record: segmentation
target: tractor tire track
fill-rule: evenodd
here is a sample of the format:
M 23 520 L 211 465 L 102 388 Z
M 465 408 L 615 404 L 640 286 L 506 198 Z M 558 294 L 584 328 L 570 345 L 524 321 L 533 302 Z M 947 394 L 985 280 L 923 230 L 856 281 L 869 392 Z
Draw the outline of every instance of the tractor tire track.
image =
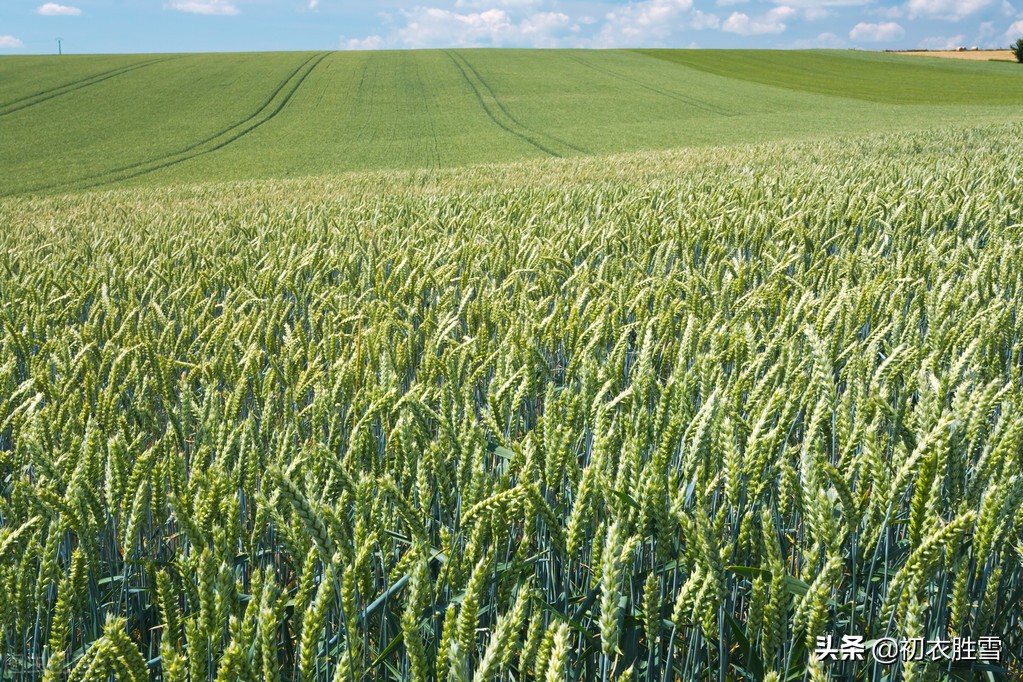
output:
M 135 70 L 173 59 L 173 57 L 153 60 L 112 70 L 74 81 L 46 90 L 14 100 L 0 106 L 0 118 L 53 99 L 116 77 Z
M 597 72 L 626 82 L 630 84 L 673 100 L 679 101 L 707 112 L 727 117 L 733 117 L 739 115 L 737 112 L 711 104 L 702 100 L 675 92 L 662 89 L 642 82 L 634 78 L 591 63 L 579 57 L 569 54 L 570 58 L 580 64 Z
M 311 73 L 330 53 L 322 53 L 317 60 L 315 55 L 300 66 L 296 74 L 312 61 L 311 66 L 302 73 L 273 110 L 267 115 L 238 132 L 233 132 L 249 123 L 271 104 L 274 97 L 281 92 L 288 81 L 281 84 L 264 107 L 246 120 L 227 129 L 221 133 L 189 148 L 185 151 L 199 150 L 192 154 L 188 154 L 180 158 L 172 158 L 176 155 L 169 155 L 154 166 L 112 181 L 104 181 L 85 186 L 83 190 L 148 174 L 221 149 L 243 137 L 273 119 L 281 112 Z M 204 149 L 197 149 L 203 144 L 210 143 L 225 135 L 229 136 Z
M 73 86 L 91 85 L 93 81 L 97 81 L 116 76 L 122 73 L 146 66 L 176 58 L 178 57 L 165 57 L 161 59 L 156 59 L 124 65 L 109 70 L 96 73 L 27 95 L 0 104 L 0 109 L 4 109 L 21 103 L 51 94 L 61 95 L 65 89 L 77 89 Z
M 354 90 L 354 95 L 346 113 L 348 125 L 346 128 L 355 144 L 369 139 L 371 143 L 375 136 L 375 132 L 367 125 L 372 116 L 366 115 L 363 111 L 364 106 L 368 109 L 372 100 L 368 98 L 369 84 L 373 79 L 369 77 L 371 66 L 376 67 L 373 63 L 376 57 L 373 51 L 366 51 L 361 59 L 361 66 L 358 83 Z
M 156 158 L 105 171 L 97 175 L 55 185 L 29 190 L 33 192 L 45 192 L 67 189 L 90 189 L 142 176 L 217 151 L 236 141 L 276 117 L 284 108 L 311 73 L 331 53 L 321 53 L 306 60 L 284 79 L 258 109 L 248 117 L 200 141 L 178 150 Z M 282 92 L 284 93 L 274 107 L 274 103 Z
M 445 54 L 449 57 L 464 79 L 474 94 L 480 106 L 491 120 L 499 127 L 512 135 L 549 156 L 561 158 L 566 155 L 545 145 L 528 134 L 536 132 L 520 124 L 498 105 L 488 104 L 481 90 L 473 81 L 466 70 L 452 52 L 445 50 Z M 502 120 L 501 114 L 507 117 L 508 121 Z M 496 100 L 491 91 L 491 97 Z
M 437 129 L 437 121 L 434 114 L 433 109 L 430 104 L 426 82 L 423 78 L 421 66 L 421 59 L 416 58 L 414 65 L 416 78 L 423 108 L 430 126 L 430 136 L 427 145 L 433 149 L 428 149 L 427 153 L 432 159 L 434 168 L 438 168 L 441 166 L 440 147 Z
M 214 141 L 237 128 L 246 124 L 258 117 L 273 101 L 277 96 L 298 73 L 315 58 L 315 55 L 302 63 L 282 80 L 270 95 L 260 105 L 258 109 L 245 119 L 187 147 L 177 150 L 155 160 L 144 161 L 105 171 L 102 175 L 119 173 L 124 171 L 136 169 L 158 160 L 188 153 Z
M 138 67 L 140 63 L 134 63 L 116 67 L 108 70 L 99 72 L 74 80 L 70 81 L 33 93 L 6 102 L 0 103 L 0 109 L 2 109 L 61 90 L 105 76 L 111 75 L 115 75 L 120 72 L 133 67 Z M 157 60 L 152 60 L 146 64 Z
M 488 83 L 479 73 L 475 67 L 463 55 L 459 55 L 466 67 L 471 70 L 473 74 L 484 87 L 494 102 L 506 116 L 518 126 L 534 134 L 555 142 L 581 154 L 587 154 L 587 151 L 551 134 L 534 130 L 517 120 L 507 109 Z

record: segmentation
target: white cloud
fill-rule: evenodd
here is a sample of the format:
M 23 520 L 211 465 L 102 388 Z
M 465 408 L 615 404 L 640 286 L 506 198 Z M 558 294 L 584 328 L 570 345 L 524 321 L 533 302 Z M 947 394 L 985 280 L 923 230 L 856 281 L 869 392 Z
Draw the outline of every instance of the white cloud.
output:
M 1018 20 L 1011 25 L 1006 32 L 1005 36 L 1008 40 L 1013 41 L 1023 36 L 1023 20 Z
M 930 50 L 953 50 L 960 46 L 964 46 L 966 42 L 964 34 L 959 34 L 951 37 L 934 36 L 922 39 L 918 44 L 919 48 Z
M 184 0 L 170 3 L 169 8 L 190 13 L 208 15 L 231 16 L 241 13 L 230 0 Z
M 533 45 L 540 45 L 538 41 L 545 40 L 560 32 L 573 29 L 578 30 L 571 18 L 566 14 L 558 12 L 546 12 L 532 15 L 521 22 L 518 28 L 522 36 L 533 40 Z
M 811 39 L 803 39 L 795 41 L 791 44 L 791 48 L 800 49 L 825 48 L 839 48 L 845 45 L 844 41 L 835 34 L 830 32 L 824 32 Z
M 564 37 L 579 30 L 578 24 L 567 15 L 559 12 L 536 12 L 517 18 L 502 9 L 491 8 L 481 12 L 460 12 L 434 7 L 416 7 L 410 10 L 402 10 L 400 17 L 388 17 L 395 24 L 403 19 L 404 23 L 386 36 L 374 35 L 360 39 L 341 40 L 347 49 L 379 49 L 389 47 L 411 48 L 505 46 L 555 47 L 559 45 Z
M 542 0 L 456 0 L 455 7 L 461 9 L 503 8 L 516 9 L 527 9 L 535 7 L 542 4 Z
M 909 0 L 906 5 L 908 15 L 912 18 L 922 17 L 942 19 L 956 21 L 987 7 L 991 4 L 993 0 Z
M 976 41 L 982 49 L 996 49 L 1004 47 L 1001 32 L 1001 26 L 996 26 L 995 22 L 991 21 L 981 22 L 977 30 Z M 1015 35 L 1010 41 L 1015 40 Z
M 874 0 L 774 0 L 774 4 L 787 6 L 799 9 L 805 9 L 851 7 L 873 4 Z
M 345 41 L 343 36 L 342 41 L 345 49 L 352 50 L 370 50 L 383 49 L 386 45 L 384 39 L 378 35 L 374 35 L 361 39 L 350 39 Z
M 811 21 L 817 21 L 831 16 L 832 12 L 831 10 L 821 7 L 808 7 L 803 9 L 803 15 L 806 20 Z
M 905 30 L 898 24 L 894 22 L 876 23 L 866 23 L 862 22 L 855 25 L 849 34 L 850 39 L 859 42 L 886 42 L 902 38 L 905 34 Z
M 902 19 L 906 14 L 906 9 L 902 6 L 891 6 L 887 7 L 880 7 L 872 8 L 869 12 L 871 15 L 886 19 Z
M 319 0 L 309 0 L 308 7 L 309 10 L 315 10 L 317 9 L 319 4 Z
M 696 29 L 717 28 L 720 24 L 720 20 L 716 15 L 693 9 L 692 0 L 644 0 L 639 2 L 633 2 L 621 8 L 606 14 L 604 26 L 593 42 L 596 47 L 623 47 L 656 44 L 669 38 L 675 31 L 687 28 Z
M 779 34 L 785 31 L 787 27 L 785 21 L 797 14 L 797 10 L 787 5 L 782 5 L 770 10 L 762 16 L 753 18 L 744 13 L 734 12 L 728 18 L 721 27 L 723 31 L 746 36 L 773 34 Z
M 720 7 L 731 6 L 742 4 L 744 4 L 750 0 L 716 0 L 716 5 Z
M 46 16 L 78 16 L 82 13 L 80 9 L 76 7 L 57 4 L 52 2 L 41 5 L 37 10 L 38 14 Z
M 21 40 L 11 35 L 0 35 L 0 49 L 10 49 L 23 48 L 24 44 Z
M 688 23 L 688 27 L 696 30 L 715 29 L 719 27 L 721 22 L 718 16 L 713 14 L 703 12 L 699 10 L 694 10 Z

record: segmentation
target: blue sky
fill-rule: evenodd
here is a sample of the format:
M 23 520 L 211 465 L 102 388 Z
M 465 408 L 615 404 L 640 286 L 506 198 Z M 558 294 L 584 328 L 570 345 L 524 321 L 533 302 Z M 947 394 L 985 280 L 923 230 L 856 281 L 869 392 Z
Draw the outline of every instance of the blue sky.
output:
M 537 47 L 748 47 L 779 48 L 821 47 L 879 49 L 900 48 L 1004 47 L 1023 35 L 1023 0 L 380 0 L 374 3 L 339 0 L 0 0 L 0 54 L 54 53 L 60 36 L 65 53 L 110 53 L 417 48 L 472 46 Z

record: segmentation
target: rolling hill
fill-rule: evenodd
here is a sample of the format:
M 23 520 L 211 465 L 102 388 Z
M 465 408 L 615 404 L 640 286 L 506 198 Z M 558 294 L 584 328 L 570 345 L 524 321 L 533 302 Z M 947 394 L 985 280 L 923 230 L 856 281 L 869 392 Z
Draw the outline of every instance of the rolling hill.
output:
M 122 184 L 151 184 L 327 175 L 356 170 L 432 168 L 473 164 L 849 134 L 1014 119 L 1023 100 L 1023 70 L 1011 64 L 947 62 L 870 53 L 826 51 L 720 51 L 447 50 L 429 51 L 30 57 L 0 58 L 0 194 L 63 192 Z

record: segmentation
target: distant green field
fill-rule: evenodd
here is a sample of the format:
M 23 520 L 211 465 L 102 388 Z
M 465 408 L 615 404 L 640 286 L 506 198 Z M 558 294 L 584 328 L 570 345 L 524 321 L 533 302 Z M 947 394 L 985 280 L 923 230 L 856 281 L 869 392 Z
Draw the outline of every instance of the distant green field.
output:
M 1023 101 L 1023 69 L 1011 64 L 954 62 L 859 52 L 479 50 L 115 56 L 11 57 L 0 59 L 0 195 L 61 192 L 123 184 L 154 184 L 327 175 L 353 170 L 449 167 L 470 164 L 824 136 L 1018 119 Z
M 968 61 L 865 52 L 728 50 L 724 51 L 692 50 L 640 50 L 645 55 L 720 76 L 816 94 L 831 95 L 879 103 L 914 105 L 1018 105 L 1023 97 L 1023 73 L 1015 63 Z

